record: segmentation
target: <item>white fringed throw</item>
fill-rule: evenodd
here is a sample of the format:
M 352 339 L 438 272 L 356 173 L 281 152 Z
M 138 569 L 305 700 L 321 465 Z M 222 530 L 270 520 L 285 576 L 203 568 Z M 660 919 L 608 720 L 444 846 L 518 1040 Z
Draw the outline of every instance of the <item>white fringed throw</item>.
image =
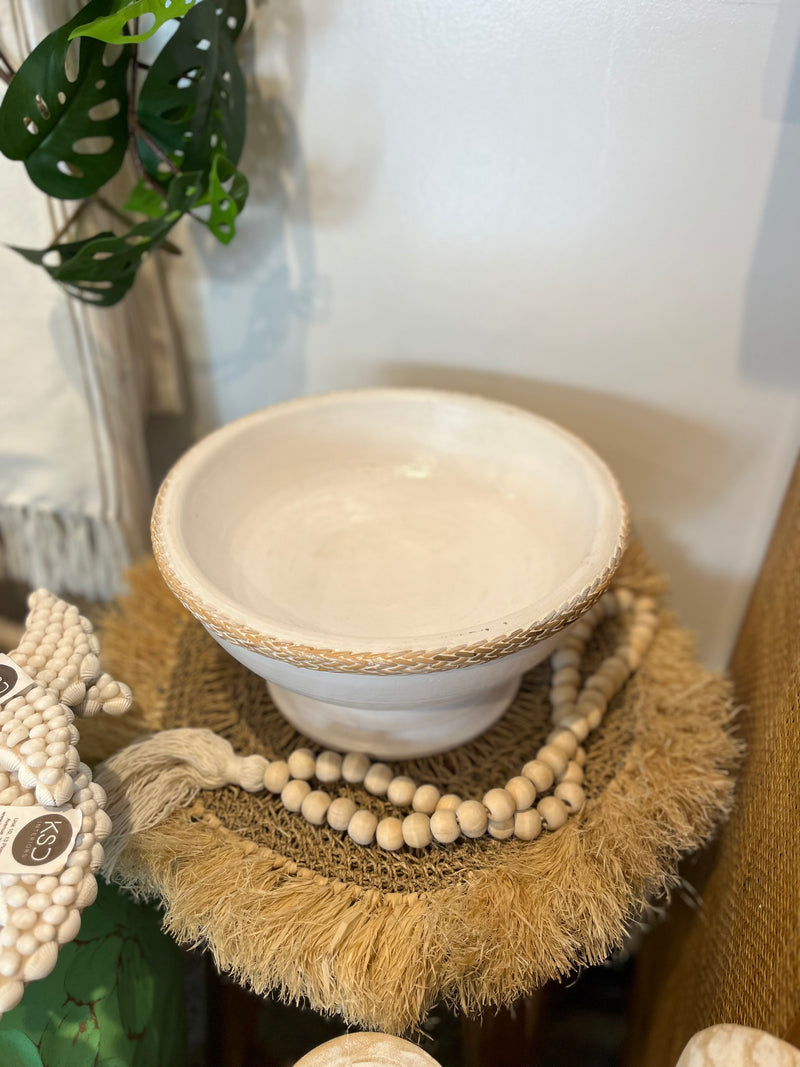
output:
M 0 247 L 0 321 L 2 325 L 2 416 L 0 426 L 0 575 L 95 599 L 110 598 L 120 587 L 123 568 L 144 549 L 151 498 L 144 443 L 143 422 L 146 410 L 173 411 L 180 408 L 175 341 L 156 262 L 151 262 L 121 306 L 99 310 L 69 299 L 43 270 L 25 262 L 8 248 Z M 0 243 L 45 248 L 77 206 L 73 202 L 51 201 L 32 184 L 22 163 L 0 158 Z M 35 45 L 80 6 L 68 0 L 10 0 L 0 6 L 0 41 L 11 62 L 18 66 Z M 93 208 L 83 214 L 81 234 L 109 228 L 110 219 Z

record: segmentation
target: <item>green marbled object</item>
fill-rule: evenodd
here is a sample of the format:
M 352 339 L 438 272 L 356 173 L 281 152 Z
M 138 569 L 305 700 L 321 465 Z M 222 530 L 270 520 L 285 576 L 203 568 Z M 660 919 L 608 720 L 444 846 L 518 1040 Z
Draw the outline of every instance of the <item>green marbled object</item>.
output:
M 183 973 L 180 952 L 160 928 L 158 915 L 153 909 L 136 904 L 100 880 L 97 901 L 84 912 L 78 939 L 62 948 L 55 970 L 46 978 L 28 985 L 20 1005 L 0 1019 L 0 1065 L 12 1067 L 180 1067 L 185 1061 L 185 1029 Z

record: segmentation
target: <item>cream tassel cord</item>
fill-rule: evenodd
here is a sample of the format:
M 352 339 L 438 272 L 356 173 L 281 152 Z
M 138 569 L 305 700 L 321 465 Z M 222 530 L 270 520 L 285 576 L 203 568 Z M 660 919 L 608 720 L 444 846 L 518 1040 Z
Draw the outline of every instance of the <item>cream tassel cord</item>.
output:
M 611 700 L 641 663 L 657 627 L 657 603 L 650 597 L 636 597 L 628 589 L 609 590 L 568 632 L 551 659 L 553 673 L 550 693 L 553 728 L 544 746 L 505 785 L 490 789 L 480 798 L 465 799 L 455 794 L 442 795 L 434 784 L 419 783 L 360 753 L 313 752 L 305 747 L 293 751 L 286 760 L 268 760 L 260 755 L 237 756 L 227 740 L 206 729 L 168 729 L 127 747 L 106 761 L 96 778 L 105 790 L 114 830 L 105 847 L 104 872 L 110 875 L 130 836 L 159 824 L 175 809 L 187 806 L 200 790 L 233 785 L 254 793 L 266 789 L 279 796 L 284 806 L 313 824 L 345 833 L 357 844 L 392 851 L 405 846 L 414 849 L 488 835 L 500 840 L 513 837 L 530 842 L 543 831 L 555 832 L 584 807 L 585 795 L 582 785 L 586 755 L 581 743 L 601 722 Z M 580 669 L 588 641 L 604 617 L 624 615 L 628 626 L 612 654 L 583 682 Z M 345 796 L 332 796 L 326 789 L 341 780 L 361 786 L 372 795 L 384 797 L 402 813 L 380 819 Z

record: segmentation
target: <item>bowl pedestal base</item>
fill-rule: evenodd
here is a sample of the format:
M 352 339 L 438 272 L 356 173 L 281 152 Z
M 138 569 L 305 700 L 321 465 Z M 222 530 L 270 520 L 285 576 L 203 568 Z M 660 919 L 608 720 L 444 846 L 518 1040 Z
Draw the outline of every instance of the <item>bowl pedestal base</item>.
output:
M 481 690 L 479 699 L 466 700 L 412 707 L 354 707 L 307 697 L 268 681 L 267 685 L 272 700 L 283 715 L 299 732 L 324 746 L 341 752 L 356 751 L 381 759 L 394 760 L 429 756 L 458 747 L 487 730 L 504 712 L 516 695 L 522 678 L 518 675 L 490 690 Z

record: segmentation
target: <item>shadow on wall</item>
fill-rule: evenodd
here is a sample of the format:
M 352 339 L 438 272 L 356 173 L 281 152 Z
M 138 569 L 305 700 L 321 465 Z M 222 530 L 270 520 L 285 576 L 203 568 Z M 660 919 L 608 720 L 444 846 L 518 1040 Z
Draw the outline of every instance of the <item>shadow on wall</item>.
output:
M 213 425 L 245 412 L 216 409 L 219 394 L 240 389 L 239 402 L 251 401 L 248 410 L 304 392 L 306 331 L 314 304 L 315 258 L 309 215 L 307 173 L 296 125 L 284 99 L 283 84 L 258 77 L 256 49 L 264 44 L 262 36 L 250 31 L 242 42 L 242 60 L 247 86 L 247 137 L 239 167 L 249 180 L 249 197 L 232 243 L 222 251 L 214 238 L 197 226 L 193 232 L 200 275 L 209 281 L 209 297 L 224 328 L 224 346 L 212 339 L 207 365 L 199 369 L 210 379 L 203 420 Z M 298 15 L 287 30 L 266 9 L 256 16 L 265 26 L 271 45 L 281 52 L 281 68 L 290 82 L 299 76 L 293 66 L 302 62 L 303 23 Z
M 783 0 L 777 16 L 769 60 L 766 67 L 762 115 L 768 121 L 781 124 L 781 132 L 765 206 L 756 243 L 744 301 L 740 365 L 745 378 L 777 386 L 800 386 L 800 353 L 797 348 L 800 335 L 800 6 L 796 0 Z
M 708 425 L 630 399 L 566 385 L 501 374 L 448 367 L 395 362 L 383 366 L 381 385 L 446 389 L 482 395 L 519 406 L 557 422 L 585 440 L 607 462 L 619 480 L 632 509 L 633 535 L 640 539 L 679 592 L 677 608 L 685 610 L 711 659 L 719 663 L 727 652 L 711 647 L 728 605 L 740 605 L 751 583 L 728 572 L 711 570 L 693 559 L 687 546 L 675 540 L 666 528 L 664 516 L 668 516 L 672 528 L 701 513 L 709 506 L 708 485 L 717 486 L 717 494 L 724 494 L 729 483 L 752 461 L 744 443 L 734 436 L 724 436 Z

